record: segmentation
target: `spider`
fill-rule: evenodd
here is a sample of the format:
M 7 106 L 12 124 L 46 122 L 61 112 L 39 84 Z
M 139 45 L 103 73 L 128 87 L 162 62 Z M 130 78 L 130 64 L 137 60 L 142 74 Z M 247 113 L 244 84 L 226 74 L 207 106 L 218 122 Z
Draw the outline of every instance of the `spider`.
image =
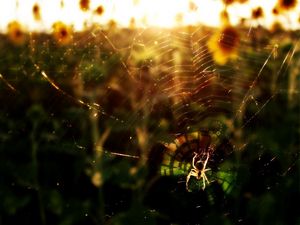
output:
M 209 153 L 206 153 L 207 156 L 204 162 L 201 159 L 195 162 L 196 158 L 200 157 L 198 153 L 195 153 L 195 154 L 192 161 L 192 167 L 193 167 L 189 173 L 186 180 L 186 188 L 189 192 L 190 191 L 188 186 L 191 175 L 192 176 L 196 177 L 196 179 L 200 180 L 202 177 L 203 185 L 202 190 L 204 190 L 206 186 L 205 182 L 206 183 L 209 184 L 209 181 L 205 173 L 210 170 L 211 170 L 210 168 L 206 168 L 206 166 L 210 156 Z M 199 165 L 202 165 L 202 168 L 200 169 L 199 170 Z

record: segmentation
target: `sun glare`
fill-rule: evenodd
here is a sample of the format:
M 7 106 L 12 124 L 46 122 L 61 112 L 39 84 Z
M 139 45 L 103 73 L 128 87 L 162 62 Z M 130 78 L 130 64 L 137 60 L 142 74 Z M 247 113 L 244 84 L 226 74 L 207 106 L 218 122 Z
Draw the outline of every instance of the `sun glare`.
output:
M 190 25 L 203 24 L 211 26 L 216 26 L 220 25 L 220 12 L 225 9 L 224 1 L 220 0 L 176 0 L 176 4 L 174 0 L 111 0 L 107 1 L 101 0 L 95 0 L 85 1 L 86 6 L 80 7 L 80 1 L 64 0 L 0 0 L 0 31 L 7 31 L 7 25 L 12 21 L 20 21 L 28 31 L 50 31 L 54 22 L 61 21 L 68 25 L 72 25 L 75 30 L 81 30 L 88 26 L 95 24 L 104 25 L 113 20 L 120 26 L 127 27 L 133 23 L 138 27 L 146 27 L 150 26 L 161 27 L 173 27 L 185 25 Z M 272 11 L 276 6 L 278 0 L 250 0 L 242 4 L 238 2 L 226 7 L 231 16 L 230 19 L 232 24 L 237 24 L 244 18 L 250 18 L 256 8 L 261 7 L 263 11 L 263 17 L 249 25 L 259 25 L 269 26 L 276 20 L 284 24 L 284 26 L 293 29 L 298 28 L 299 23 L 298 20 L 300 11 L 300 7 L 296 7 L 289 15 L 288 20 L 284 15 L 278 16 L 273 16 Z

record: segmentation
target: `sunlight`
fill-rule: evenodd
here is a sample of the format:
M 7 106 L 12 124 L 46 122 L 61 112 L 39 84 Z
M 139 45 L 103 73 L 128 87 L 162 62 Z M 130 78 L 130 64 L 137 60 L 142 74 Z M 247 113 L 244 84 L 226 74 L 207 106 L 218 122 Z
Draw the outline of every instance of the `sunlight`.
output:
M 127 27 L 133 24 L 137 27 L 147 27 L 151 26 L 160 27 L 173 27 L 187 25 L 203 24 L 211 26 L 216 26 L 220 25 L 220 21 L 219 14 L 225 7 L 222 0 L 177 0 L 175 5 L 174 0 L 111 0 L 107 1 L 101 0 L 91 0 L 87 11 L 82 11 L 79 6 L 79 1 L 61 0 L 0 0 L 0 30 L 5 31 L 9 22 L 14 20 L 18 20 L 24 25 L 27 30 L 34 31 L 50 31 L 53 25 L 57 20 L 73 26 L 75 30 L 81 30 L 94 23 L 104 25 L 113 20 L 120 26 Z M 238 24 L 242 18 L 251 18 L 251 10 L 260 5 L 264 11 L 264 18 L 249 25 L 261 25 L 268 26 L 275 20 L 281 21 L 285 27 L 296 29 L 299 25 L 298 18 L 300 9 L 288 14 L 290 15 L 288 19 L 283 16 L 276 18 L 270 13 L 276 4 L 277 0 L 269 0 L 265 1 L 257 0 L 250 0 L 244 4 L 236 3 L 229 6 L 228 9 L 233 24 Z M 34 3 L 40 7 L 41 20 L 37 21 L 33 15 L 32 10 Z M 103 7 L 103 12 L 99 16 L 94 12 L 99 6 Z

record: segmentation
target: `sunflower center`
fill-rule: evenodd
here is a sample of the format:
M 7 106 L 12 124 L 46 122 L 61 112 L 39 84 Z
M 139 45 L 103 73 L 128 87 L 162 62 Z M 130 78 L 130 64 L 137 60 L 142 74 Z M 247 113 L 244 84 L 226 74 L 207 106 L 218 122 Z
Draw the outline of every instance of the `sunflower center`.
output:
M 219 41 L 219 45 L 222 51 L 226 52 L 230 52 L 234 50 L 238 44 L 239 40 L 239 36 L 237 32 L 237 31 L 230 27 L 228 27 L 224 29 L 220 37 Z
M 84 11 L 88 10 L 89 9 L 89 5 L 90 1 L 88 0 L 81 0 L 80 3 L 80 8 Z
M 14 34 L 16 38 L 18 38 L 22 37 L 22 31 L 18 29 L 14 31 L 16 32 Z
M 295 0 L 283 0 L 283 3 L 281 3 L 285 6 L 290 7 L 288 6 L 293 6 L 295 4 Z
M 103 6 L 98 6 L 96 10 L 96 12 L 98 15 L 102 15 L 104 11 L 104 10 Z
M 35 14 L 39 13 L 39 6 L 35 5 L 33 8 L 33 13 Z
M 61 38 L 65 38 L 67 36 L 67 32 L 65 28 L 64 30 L 63 27 L 60 31 L 60 34 Z
M 280 0 L 279 3 L 278 7 L 283 10 L 289 10 L 294 8 L 297 4 L 297 0 Z
M 252 17 L 253 19 L 257 19 L 263 17 L 263 11 L 261 7 L 259 7 L 255 9 L 252 11 Z
M 229 5 L 235 2 L 233 1 L 235 0 L 223 0 L 223 2 L 225 5 Z

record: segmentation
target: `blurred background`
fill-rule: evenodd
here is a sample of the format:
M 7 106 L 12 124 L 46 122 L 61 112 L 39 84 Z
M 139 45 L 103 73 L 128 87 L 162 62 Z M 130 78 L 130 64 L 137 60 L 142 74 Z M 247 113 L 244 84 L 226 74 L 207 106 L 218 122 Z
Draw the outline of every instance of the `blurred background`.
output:
M 88 0 L 70 1 L 22 0 L 0 1 L 0 224 L 57 224 L 61 225 L 86 224 L 138 225 L 143 224 L 300 224 L 300 215 L 297 207 L 300 197 L 300 164 L 299 160 L 300 140 L 300 48 L 299 44 L 300 6 L 299 1 L 271 0 L 262 1 L 248 0 L 212 0 L 146 1 L 140 0 L 104 1 Z M 193 165 L 195 153 L 200 161 Z M 192 169 L 200 174 L 189 176 Z M 205 171 L 206 180 L 201 172 Z

